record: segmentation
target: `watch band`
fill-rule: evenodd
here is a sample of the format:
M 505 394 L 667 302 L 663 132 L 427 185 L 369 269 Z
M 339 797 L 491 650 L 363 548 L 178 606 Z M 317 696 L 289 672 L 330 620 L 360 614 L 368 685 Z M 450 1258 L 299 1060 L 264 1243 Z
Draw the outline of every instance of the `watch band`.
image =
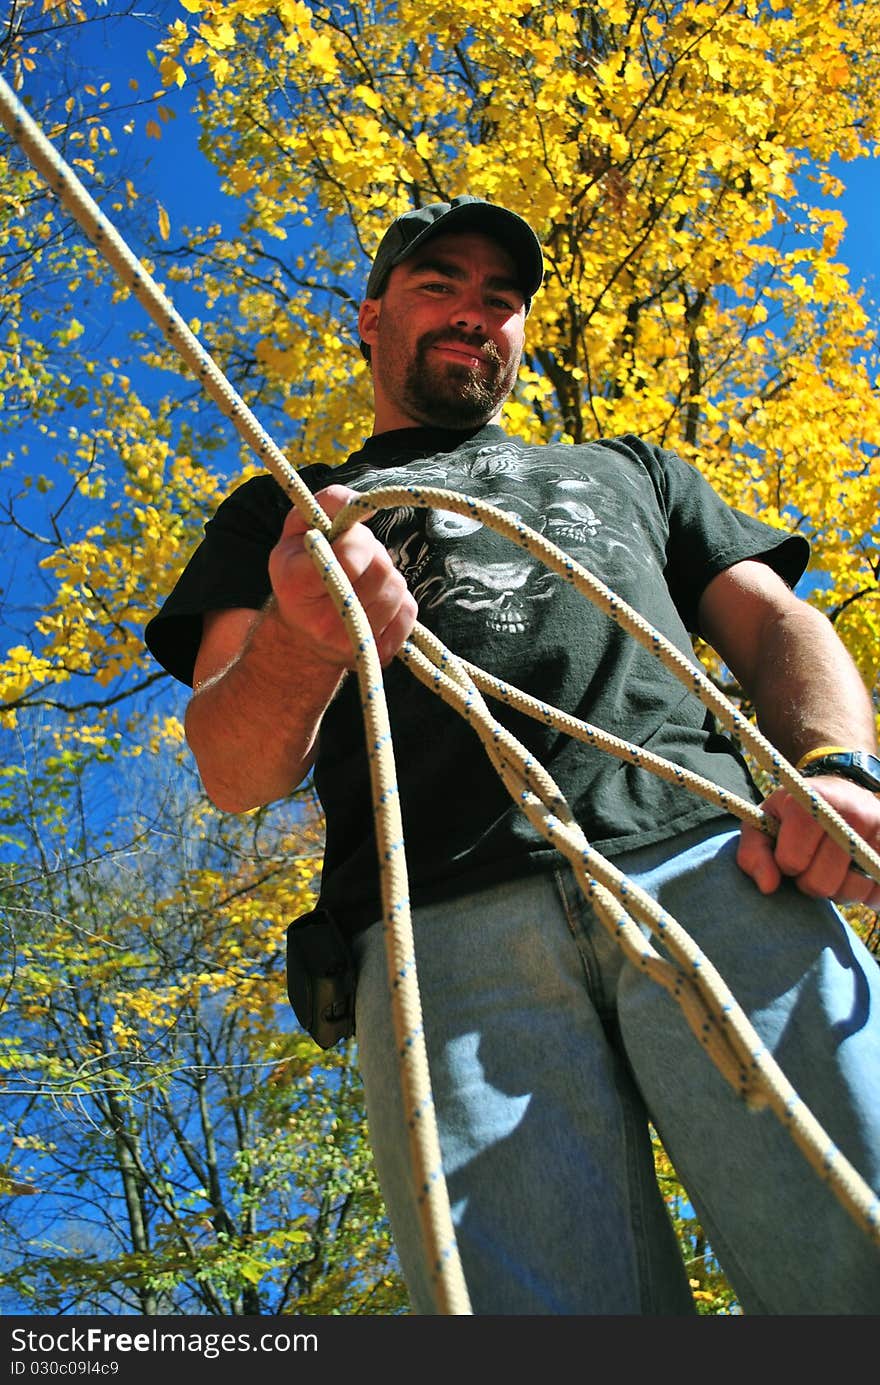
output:
M 826 774 L 844 777 L 876 793 L 880 793 L 880 757 L 865 751 L 856 751 L 835 747 L 822 747 L 802 758 L 797 768 L 804 777 Z
M 848 754 L 851 747 L 839 745 L 821 745 L 808 751 L 796 762 L 795 767 L 798 772 L 802 773 L 808 764 L 817 759 L 822 758 L 830 754 Z

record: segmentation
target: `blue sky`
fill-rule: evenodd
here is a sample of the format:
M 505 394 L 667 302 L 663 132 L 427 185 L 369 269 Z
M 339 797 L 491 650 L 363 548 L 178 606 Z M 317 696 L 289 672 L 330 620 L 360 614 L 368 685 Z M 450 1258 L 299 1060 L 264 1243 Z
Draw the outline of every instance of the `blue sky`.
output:
M 864 286 L 867 294 L 876 307 L 880 296 L 878 277 L 880 273 L 880 158 L 862 158 L 848 164 L 835 159 L 831 171 L 845 184 L 846 192 L 840 199 L 829 200 L 829 204 L 841 210 L 847 222 L 847 230 L 838 257 L 850 267 L 852 284 Z

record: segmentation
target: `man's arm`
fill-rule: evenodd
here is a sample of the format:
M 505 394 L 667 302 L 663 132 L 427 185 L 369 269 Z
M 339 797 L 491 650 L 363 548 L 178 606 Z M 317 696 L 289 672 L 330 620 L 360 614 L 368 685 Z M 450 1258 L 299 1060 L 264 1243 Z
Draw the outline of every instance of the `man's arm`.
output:
M 699 610 L 702 634 L 718 652 L 754 704 L 760 731 L 794 764 L 809 750 L 828 743 L 875 752 L 877 744 L 874 714 L 869 695 L 855 665 L 826 616 L 795 596 L 781 578 L 763 563 L 744 560 L 719 575 L 705 588 Z M 780 822 L 775 842 L 748 825 L 743 825 L 737 862 L 765 894 L 775 891 L 783 875 L 793 877 L 804 893 L 880 907 L 880 885 L 851 870 L 847 852 L 830 839 L 806 808 L 785 789 L 777 789 L 766 798 L 763 808 Z M 880 848 L 880 796 L 837 776 L 816 776 L 810 783 L 875 850 Z
M 304 779 L 314 760 L 321 719 L 354 661 L 351 641 L 304 543 L 306 521 L 293 509 L 268 560 L 272 594 L 261 612 L 234 609 L 207 614 L 194 671 L 194 692 L 185 716 L 186 734 L 209 798 L 223 811 L 241 812 L 286 796 Z M 382 665 L 391 661 L 414 627 L 418 613 L 415 602 L 385 548 L 365 525 L 357 522 L 335 541 L 333 549 L 368 617 Z M 332 519 L 354 492 L 334 484 L 315 497 Z

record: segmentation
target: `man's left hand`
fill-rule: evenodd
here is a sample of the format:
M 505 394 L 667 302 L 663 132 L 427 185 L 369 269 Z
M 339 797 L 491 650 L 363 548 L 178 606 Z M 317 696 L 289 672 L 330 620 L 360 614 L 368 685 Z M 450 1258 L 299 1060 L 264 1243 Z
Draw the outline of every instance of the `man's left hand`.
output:
M 775 840 L 747 824 L 743 824 L 736 862 L 764 894 L 774 893 L 784 877 L 792 878 L 800 890 L 809 896 L 830 898 L 839 903 L 862 903 L 880 911 L 880 884 L 853 867 L 848 851 L 833 840 L 801 801 L 784 788 L 778 788 L 767 797 L 762 806 L 764 812 L 775 819 L 779 825 Z M 880 796 L 842 777 L 817 775 L 808 782 L 871 848 L 880 852 Z

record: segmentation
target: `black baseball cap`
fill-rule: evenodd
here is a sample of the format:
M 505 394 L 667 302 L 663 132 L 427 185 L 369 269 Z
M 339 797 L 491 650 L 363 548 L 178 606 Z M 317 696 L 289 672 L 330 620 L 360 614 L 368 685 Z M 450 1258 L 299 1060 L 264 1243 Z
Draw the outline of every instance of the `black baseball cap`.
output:
M 525 220 L 507 209 L 475 196 L 461 195 L 448 202 L 438 202 L 406 212 L 392 222 L 379 244 L 368 279 L 365 297 L 378 298 L 384 291 L 390 271 L 432 237 L 448 231 L 473 230 L 492 237 L 510 254 L 517 267 L 528 312 L 532 298 L 542 282 L 544 266 L 540 243 L 535 233 Z

